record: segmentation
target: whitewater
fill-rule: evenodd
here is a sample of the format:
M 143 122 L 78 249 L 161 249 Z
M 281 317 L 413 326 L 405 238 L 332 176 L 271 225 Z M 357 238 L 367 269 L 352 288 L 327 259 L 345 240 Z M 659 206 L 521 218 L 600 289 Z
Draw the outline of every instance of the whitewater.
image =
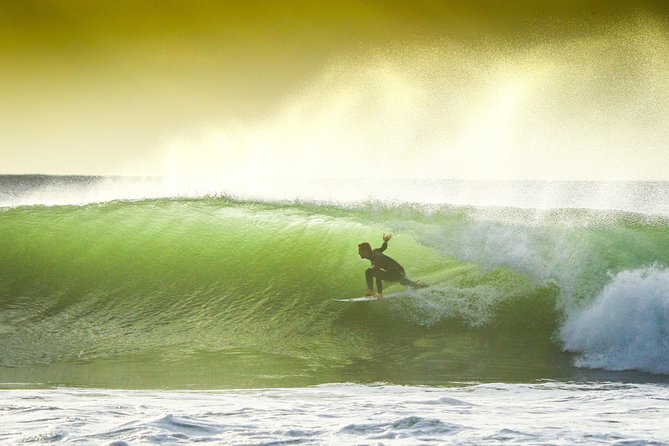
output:
M 399 181 L 381 188 L 383 182 L 347 180 L 223 183 L 149 178 L 0 176 L 0 385 L 2 389 L 0 443 L 161 444 L 200 441 L 239 444 L 383 444 L 387 443 L 528 444 L 667 444 L 669 433 L 662 423 L 669 411 L 669 183 L 425 181 Z M 383 232 L 395 234 L 386 253 L 404 265 L 409 276 L 432 285 L 425 290 L 403 290 L 397 285 L 387 288 L 401 297 L 378 302 L 345 305 L 332 299 L 362 295 L 366 264 L 357 257 L 358 242 L 380 245 Z
M 655 445 L 666 444 L 669 433 L 665 420 L 669 407 L 669 391 L 666 387 L 609 383 L 585 384 L 544 383 L 528 385 L 490 384 L 453 388 L 341 385 L 326 385 L 307 388 L 192 392 L 90 390 L 71 388 L 46 391 L 6 390 L 0 407 L 4 426 L 0 433 L 0 441 L 24 444 L 47 443 L 124 445 L 133 444 L 189 444 L 197 441 L 218 444 L 484 444 L 598 444 Z

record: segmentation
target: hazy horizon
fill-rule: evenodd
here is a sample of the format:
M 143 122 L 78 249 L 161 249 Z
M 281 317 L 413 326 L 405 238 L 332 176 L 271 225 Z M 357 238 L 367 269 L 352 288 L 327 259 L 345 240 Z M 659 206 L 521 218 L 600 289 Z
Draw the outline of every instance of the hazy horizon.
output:
M 34 174 L 222 177 L 230 181 L 252 177 L 307 178 L 385 176 L 389 178 L 603 181 L 669 181 L 669 6 L 664 2 L 476 1 L 472 2 L 330 1 L 242 2 L 128 1 L 0 1 L 0 54 L 5 62 L 0 70 L 0 120 L 1 174 Z

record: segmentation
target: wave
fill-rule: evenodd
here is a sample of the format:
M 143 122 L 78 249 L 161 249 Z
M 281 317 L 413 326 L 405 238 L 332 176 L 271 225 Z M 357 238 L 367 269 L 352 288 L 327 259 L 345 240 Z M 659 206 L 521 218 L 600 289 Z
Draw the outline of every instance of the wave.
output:
M 371 203 L 347 205 L 244 201 L 214 197 L 191 199 L 163 199 L 62 206 L 20 206 L 0 211 L 0 332 L 4 338 L 0 351 L 0 366 L 20 367 L 69 361 L 88 361 L 132 355 L 148 355 L 154 361 L 177 361 L 194 354 L 254 352 L 268 362 L 290 357 L 305 369 L 364 369 L 372 363 L 409 367 L 421 382 L 438 382 L 460 359 L 470 365 L 464 375 L 471 377 L 471 364 L 496 360 L 498 365 L 520 360 L 542 370 L 564 359 L 562 350 L 576 352 L 576 366 L 669 374 L 665 356 L 667 344 L 667 268 L 669 264 L 669 223 L 665 217 L 623 212 L 567 209 L 543 210 L 436 205 Z M 395 233 L 387 253 L 404 264 L 410 277 L 431 283 L 430 289 L 406 292 L 404 297 L 371 304 L 342 305 L 331 299 L 358 296 L 364 291 L 363 270 L 368 266 L 357 257 L 356 245 L 362 241 L 378 242 L 383 231 Z M 382 379 L 387 368 L 367 376 Z M 319 381 L 337 379 L 330 374 Z

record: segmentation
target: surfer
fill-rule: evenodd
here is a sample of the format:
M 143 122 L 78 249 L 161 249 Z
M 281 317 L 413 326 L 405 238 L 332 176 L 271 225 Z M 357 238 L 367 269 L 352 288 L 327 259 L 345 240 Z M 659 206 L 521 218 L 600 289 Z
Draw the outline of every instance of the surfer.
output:
M 378 249 L 372 249 L 370 244 L 365 242 L 358 245 L 358 253 L 362 259 L 367 259 L 371 261 L 372 267 L 365 270 L 365 275 L 367 287 L 366 296 L 374 296 L 373 282 L 376 278 L 377 296 L 383 298 L 383 288 L 382 281 L 394 282 L 398 282 L 403 285 L 418 288 L 426 286 L 419 282 L 415 282 L 407 278 L 404 268 L 396 261 L 382 252 L 386 250 L 388 242 L 392 236 L 383 234 L 383 244 Z

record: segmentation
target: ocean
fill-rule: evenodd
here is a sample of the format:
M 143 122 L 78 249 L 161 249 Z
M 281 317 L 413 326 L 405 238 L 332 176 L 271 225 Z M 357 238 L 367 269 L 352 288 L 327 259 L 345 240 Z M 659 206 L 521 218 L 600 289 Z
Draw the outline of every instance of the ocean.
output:
M 0 177 L 0 440 L 5 444 L 178 444 L 198 441 L 225 444 L 669 444 L 669 182 L 588 182 L 391 180 L 250 180 L 230 188 L 222 182 L 132 178 L 23 175 Z M 415 291 L 391 284 L 385 291 L 399 296 L 368 303 L 341 303 L 332 299 L 361 296 L 365 291 L 364 272 L 370 263 L 358 257 L 356 244 L 367 241 L 377 248 L 384 233 L 394 234 L 386 253 L 404 265 L 409 277 L 431 285 Z

